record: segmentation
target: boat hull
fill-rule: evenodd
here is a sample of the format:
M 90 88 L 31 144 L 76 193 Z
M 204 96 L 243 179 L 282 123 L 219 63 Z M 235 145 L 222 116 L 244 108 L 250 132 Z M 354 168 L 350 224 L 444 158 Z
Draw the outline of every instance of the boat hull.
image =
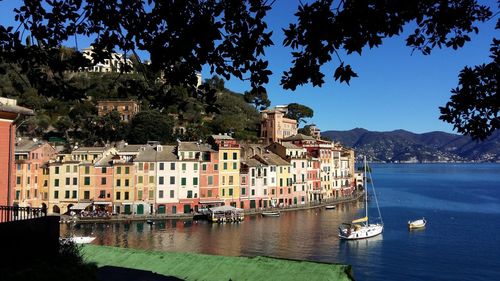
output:
M 334 205 L 327 205 L 326 207 L 325 205 L 325 209 L 330 210 L 334 209 L 337 207 Z
M 264 212 L 263 211 L 262 216 L 267 217 L 279 217 L 280 215 L 280 213 L 278 212 Z
M 426 224 L 426 221 L 424 219 L 420 219 L 422 220 L 410 221 L 408 223 L 408 228 L 410 229 L 414 229 L 425 228 Z
M 350 228 L 352 229 L 341 229 L 339 232 L 339 238 L 343 240 L 353 240 L 364 239 L 372 237 L 379 235 L 383 232 L 383 225 L 379 224 L 371 224 L 367 226 L 362 226 L 358 229 L 357 230 Z

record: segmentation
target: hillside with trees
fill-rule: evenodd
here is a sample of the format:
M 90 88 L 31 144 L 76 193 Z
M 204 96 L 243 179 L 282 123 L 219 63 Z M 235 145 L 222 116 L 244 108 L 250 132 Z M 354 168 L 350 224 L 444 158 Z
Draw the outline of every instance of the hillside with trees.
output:
M 26 75 L 20 74 L 19 67 L 8 64 L 0 64 L 0 95 L 17 99 L 20 105 L 33 109 L 37 115 L 17 122 L 18 130 L 21 135 L 66 141 L 70 144 L 99 145 L 124 140 L 130 143 L 142 143 L 153 140 L 165 143 L 181 140 L 195 140 L 204 139 L 211 134 L 231 132 L 239 140 L 257 140 L 260 122 L 258 108 L 248 102 L 243 94 L 232 92 L 224 87 L 224 80 L 215 76 L 206 80 L 197 91 L 191 91 L 181 86 L 167 86 L 159 80 L 152 84 L 140 73 L 97 73 L 80 71 L 59 73 L 51 78 L 62 80 L 65 86 L 50 89 L 42 89 L 32 84 Z M 101 100 L 136 100 L 140 106 L 140 112 L 129 122 L 122 122 L 117 111 L 101 116 L 97 115 L 97 102 Z M 175 134 L 175 126 L 185 127 L 185 134 Z M 271 103 L 267 100 L 267 107 Z

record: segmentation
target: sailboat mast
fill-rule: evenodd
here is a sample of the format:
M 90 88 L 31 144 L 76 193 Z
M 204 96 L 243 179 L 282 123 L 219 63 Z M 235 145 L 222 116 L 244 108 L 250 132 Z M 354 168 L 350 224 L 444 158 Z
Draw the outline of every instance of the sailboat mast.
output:
M 368 204 L 367 195 L 368 191 L 367 184 L 367 169 L 366 154 L 364 157 L 364 183 L 365 201 L 365 215 L 367 219 L 367 226 L 368 224 Z

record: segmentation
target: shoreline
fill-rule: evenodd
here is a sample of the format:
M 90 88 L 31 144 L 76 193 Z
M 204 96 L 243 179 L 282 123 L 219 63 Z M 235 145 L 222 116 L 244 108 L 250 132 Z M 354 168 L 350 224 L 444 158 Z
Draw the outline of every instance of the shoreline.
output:
M 60 215 L 60 223 L 92 223 L 121 222 L 144 221 L 151 220 L 155 221 L 171 219 L 184 220 L 192 220 L 203 215 L 198 213 L 190 214 L 185 214 L 181 214 L 143 215 L 119 215 L 114 217 L 104 218 L 80 218 L 74 219 L 67 215 Z M 312 203 L 301 206 L 300 205 L 291 207 L 273 208 L 244 210 L 244 216 L 250 216 L 260 215 L 266 211 L 275 211 L 286 212 L 322 208 L 328 205 L 352 202 L 357 200 L 363 196 L 364 192 L 358 192 L 348 197 L 344 197 L 333 200 L 324 201 L 320 203 Z

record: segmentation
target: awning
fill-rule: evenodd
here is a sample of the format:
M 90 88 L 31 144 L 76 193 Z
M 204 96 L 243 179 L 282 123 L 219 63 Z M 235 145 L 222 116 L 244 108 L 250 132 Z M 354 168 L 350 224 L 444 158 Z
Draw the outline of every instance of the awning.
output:
M 83 210 L 91 204 L 90 202 L 79 202 L 81 203 L 77 203 L 70 207 L 71 210 Z
M 94 205 L 109 205 L 113 204 L 110 202 L 106 202 L 102 201 L 104 202 L 94 201 Z
M 211 201 L 200 201 L 199 204 L 209 204 L 220 203 L 224 203 L 224 200 L 213 200 Z

